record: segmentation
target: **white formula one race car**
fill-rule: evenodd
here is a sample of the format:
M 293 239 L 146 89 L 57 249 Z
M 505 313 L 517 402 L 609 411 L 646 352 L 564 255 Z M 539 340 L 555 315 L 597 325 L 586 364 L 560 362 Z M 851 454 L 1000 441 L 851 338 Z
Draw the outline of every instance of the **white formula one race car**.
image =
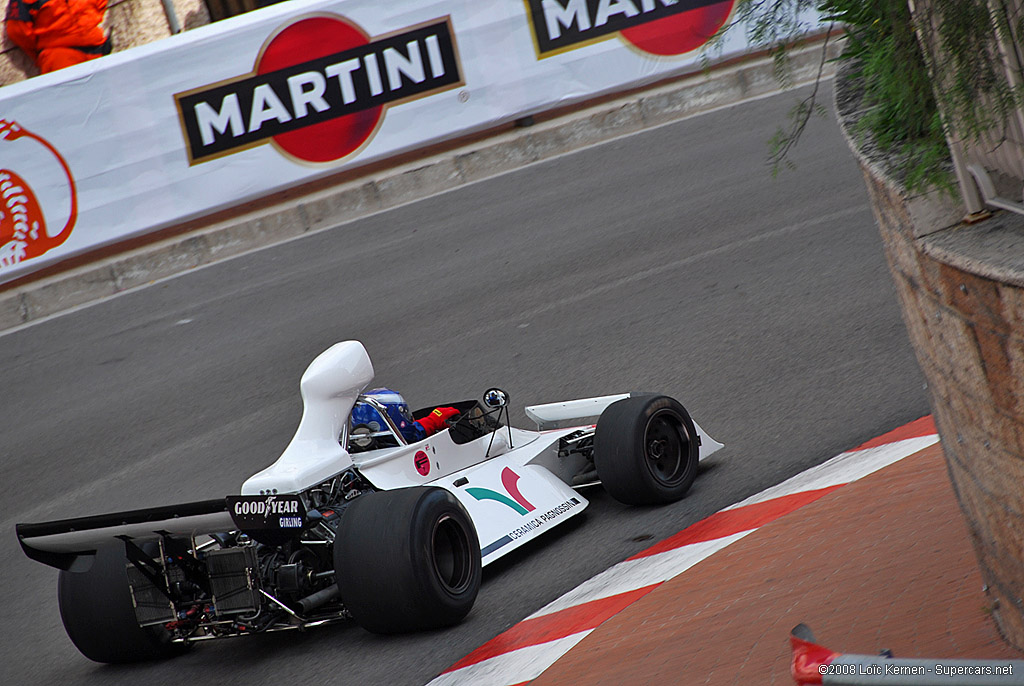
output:
M 676 399 L 653 394 L 624 394 L 527 407 L 526 414 L 539 425 L 536 432 L 508 427 L 508 395 L 499 389 L 488 389 L 482 400 L 451 403 L 457 412 L 440 432 L 411 443 L 379 400 L 365 391 L 374 374 L 363 344 L 346 340 L 317 356 L 300 380 L 304 412 L 295 435 L 277 462 L 243 482 L 240 495 L 208 501 L 17 526 L 18 538 L 27 556 L 60 569 L 58 591 L 61 618 L 72 643 L 89 659 L 109 663 L 168 657 L 199 640 L 308 627 L 351 618 L 372 632 L 393 633 L 442 627 L 459 622 L 470 611 L 480 586 L 481 568 L 581 512 L 589 502 L 575 489 L 601 483 L 615 499 L 632 504 L 671 502 L 683 497 L 695 478 L 698 461 L 721 447 L 700 429 Z M 596 425 L 561 427 L 571 421 L 600 415 Z M 354 425 L 354 417 L 374 419 Z

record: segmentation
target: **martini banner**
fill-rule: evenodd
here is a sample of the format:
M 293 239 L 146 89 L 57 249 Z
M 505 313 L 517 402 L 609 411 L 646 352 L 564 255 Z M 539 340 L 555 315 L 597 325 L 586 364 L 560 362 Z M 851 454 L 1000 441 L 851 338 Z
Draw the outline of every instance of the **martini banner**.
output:
M 541 112 L 693 70 L 701 61 L 701 47 L 732 18 L 735 0 L 533 0 L 483 3 L 475 0 L 294 0 L 258 10 L 86 63 L 0 88 L 0 284 L 65 259 L 187 221 L 329 175 Z M 748 50 L 742 30 L 727 33 L 719 56 L 726 58 Z

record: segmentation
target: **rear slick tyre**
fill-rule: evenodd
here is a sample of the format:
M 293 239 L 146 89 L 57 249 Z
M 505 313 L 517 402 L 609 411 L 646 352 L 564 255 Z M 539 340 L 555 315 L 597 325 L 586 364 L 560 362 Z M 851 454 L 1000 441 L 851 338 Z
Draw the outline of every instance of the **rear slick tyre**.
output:
M 468 614 L 477 596 L 481 580 L 481 557 L 478 537 L 469 515 L 456 497 L 444 489 L 433 487 L 412 487 L 361 495 L 344 512 L 334 547 L 335 569 L 342 601 L 357 623 L 373 633 L 386 634 L 434 629 L 457 624 Z
M 118 542 L 99 547 L 90 566 L 85 572 L 61 571 L 58 580 L 58 596 L 61 618 L 68 636 L 77 649 L 88 659 L 102 663 L 125 663 L 169 658 L 186 651 L 186 646 L 170 643 L 170 633 L 159 627 L 140 627 L 137 622 L 129 588 L 126 567 L 128 563 L 122 543 Z
M 692 420 L 687 412 L 679 402 L 668 396 L 646 395 L 620 400 L 608 406 L 599 418 L 594 439 L 594 460 L 598 475 L 606 490 L 617 500 L 626 504 L 641 505 L 673 502 L 682 498 L 690 488 L 696 476 L 699 457 L 699 438 Z

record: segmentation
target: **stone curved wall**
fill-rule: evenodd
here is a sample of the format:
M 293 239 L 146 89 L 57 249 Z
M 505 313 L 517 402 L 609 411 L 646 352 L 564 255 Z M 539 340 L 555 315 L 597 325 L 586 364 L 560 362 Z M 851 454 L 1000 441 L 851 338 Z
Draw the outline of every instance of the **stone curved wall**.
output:
M 849 135 L 858 110 L 857 87 L 844 68 L 836 78 L 836 106 L 840 124 L 863 171 L 911 341 L 928 382 L 930 398 L 955 493 L 967 522 L 994 618 L 1005 639 L 1017 649 L 1024 649 L 1024 395 L 1024 216 L 1002 212 L 972 226 L 962 223 L 964 208 L 938 194 L 914 195 L 906 192 L 860 137 Z

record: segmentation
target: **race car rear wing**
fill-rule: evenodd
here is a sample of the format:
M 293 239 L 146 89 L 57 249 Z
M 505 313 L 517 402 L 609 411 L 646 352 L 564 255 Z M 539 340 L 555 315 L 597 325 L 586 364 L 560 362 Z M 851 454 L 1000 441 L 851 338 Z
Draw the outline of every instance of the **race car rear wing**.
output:
M 63 570 L 76 569 L 87 563 L 87 558 L 95 553 L 98 547 L 116 540 L 132 539 L 135 543 L 159 539 L 164 536 L 191 537 L 206 534 L 228 532 L 237 528 L 227 508 L 226 499 L 204 501 L 38 523 L 16 524 L 16 533 L 24 553 L 32 559 Z

